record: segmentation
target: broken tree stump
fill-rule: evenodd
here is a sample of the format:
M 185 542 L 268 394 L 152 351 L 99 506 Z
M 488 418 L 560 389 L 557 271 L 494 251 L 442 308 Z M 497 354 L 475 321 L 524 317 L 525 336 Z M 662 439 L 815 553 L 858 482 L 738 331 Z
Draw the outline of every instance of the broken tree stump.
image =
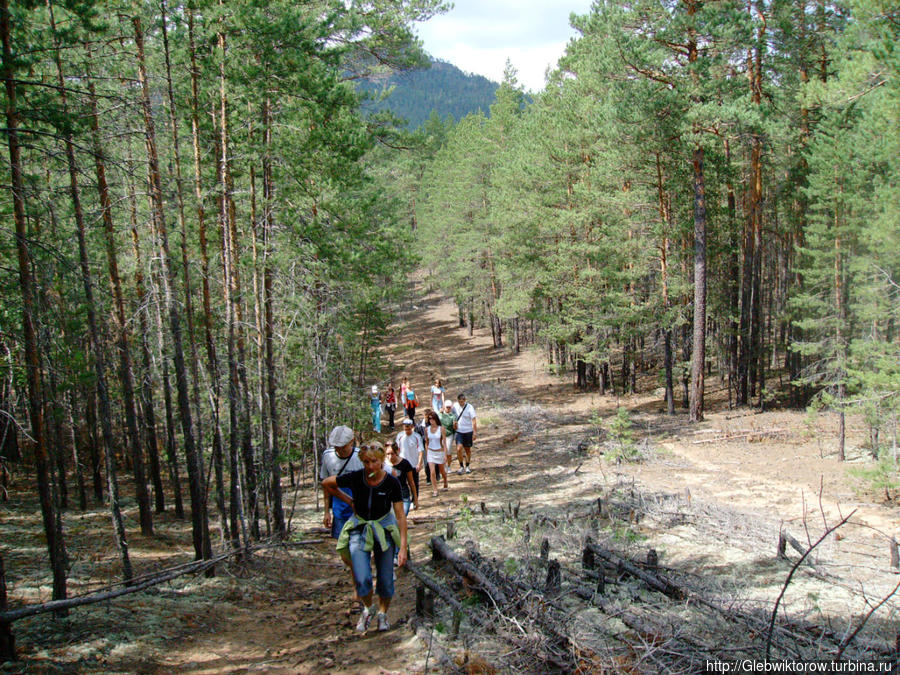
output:
M 646 571 L 612 552 L 605 549 L 596 544 L 589 544 L 595 554 L 615 565 L 620 574 L 628 574 L 641 580 L 651 588 L 673 599 L 681 599 L 685 597 L 684 591 L 657 574 Z
M 558 591 L 561 587 L 561 570 L 560 563 L 555 560 L 549 560 L 548 565 L 547 574 L 545 584 L 545 590 L 549 592 L 554 591 Z
M 423 618 L 434 618 L 434 596 L 430 589 L 423 584 L 419 584 L 416 588 L 416 608 L 415 606 L 416 615 Z
M 453 540 L 455 537 L 455 522 L 450 520 L 447 524 L 446 533 L 446 540 Z
M 591 546 L 593 542 L 589 536 L 585 542 L 582 554 L 582 568 L 586 570 L 593 570 L 595 567 L 595 563 L 594 554 Z
M 0 621 L 0 662 L 15 660 L 15 645 L 10 622 Z M 4 612 L 7 608 L 7 594 L 5 574 L 5 570 L 2 555 L 0 555 L 0 612 Z
M 540 556 L 543 560 L 547 560 L 549 556 L 549 552 L 550 546 L 548 538 L 544 538 L 541 543 L 540 552 Z
M 896 569 L 900 569 L 900 550 L 898 550 L 898 543 L 896 538 L 892 538 L 890 542 L 890 564 L 891 568 Z
M 480 613 L 472 608 L 466 609 L 453 592 L 427 574 L 416 564 L 411 562 L 407 562 L 407 568 L 423 585 L 431 590 L 435 594 L 440 597 L 458 612 L 464 613 L 469 621 L 482 627 L 486 622 L 485 618 Z
M 778 552 L 778 558 L 786 558 L 786 549 L 788 544 L 799 554 L 804 557 L 807 553 L 807 550 L 798 540 L 785 530 L 783 530 L 779 533 Z M 825 574 L 817 568 L 815 563 L 807 557 L 803 560 L 805 564 L 820 574 Z
M 490 580 L 478 567 L 455 552 L 442 537 L 438 536 L 431 539 L 431 543 L 434 560 L 443 560 L 448 562 L 459 572 L 466 577 L 499 605 L 505 605 L 508 601 L 505 593 Z

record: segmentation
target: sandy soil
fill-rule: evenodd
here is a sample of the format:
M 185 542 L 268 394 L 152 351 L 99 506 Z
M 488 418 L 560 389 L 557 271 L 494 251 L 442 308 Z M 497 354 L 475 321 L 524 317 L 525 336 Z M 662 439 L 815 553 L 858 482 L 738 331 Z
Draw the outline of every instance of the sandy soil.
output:
M 865 501 L 847 466 L 862 463 L 862 428 L 851 427 L 850 461 L 842 464 L 834 458 L 835 421 L 823 416 L 810 422 L 802 412 L 729 410 L 713 397 L 706 422 L 690 426 L 685 413 L 664 416 L 659 398 L 647 395 L 624 398 L 576 392 L 570 381 L 550 374 L 540 354 L 493 349 L 489 333 L 459 329 L 454 305 L 420 288 L 419 298 L 405 308 L 394 339 L 384 348 L 396 385 L 405 374 L 424 401 L 433 377 L 441 376 L 451 396 L 466 390 L 481 420 L 470 475 L 450 475 L 450 489 L 434 498 L 424 489 L 420 509 L 411 514 L 410 537 L 415 561 L 428 559 L 427 540 L 458 514 L 463 504 L 485 503 L 490 509 L 516 501 L 528 512 L 581 512 L 595 500 L 625 486 L 656 502 L 676 502 L 696 516 L 680 523 L 653 516 L 634 526 L 641 533 L 640 546 L 657 548 L 662 565 L 729 578 L 736 597 L 766 603 L 776 596 L 791 564 L 774 560 L 779 528 L 785 528 L 802 542 L 815 541 L 825 528 L 856 509 L 851 522 L 817 549 L 816 563 L 829 569 L 826 580 L 802 574 L 787 597 L 792 612 L 842 625 L 866 610 L 866 600 L 884 597 L 898 580 L 889 568 L 889 539 L 900 531 L 900 517 L 894 504 Z M 74 612 L 64 623 L 43 617 L 15 624 L 25 672 L 167 672 L 422 673 L 431 655 L 405 624 L 413 615 L 415 592 L 413 575 L 400 569 L 389 632 L 356 635 L 350 600 L 352 585 L 323 529 L 308 484 L 286 498 L 300 545 L 260 552 L 248 567 L 233 567 L 213 580 L 190 579 L 171 584 L 140 603 L 121 601 Z M 611 464 L 589 442 L 599 434 L 592 413 L 609 420 L 620 405 L 628 409 L 646 459 L 638 463 Z M 177 551 L 189 559 L 189 534 L 184 524 L 174 524 L 166 557 Z M 154 569 L 162 552 L 149 542 L 135 542 L 137 551 L 146 546 L 144 567 Z M 12 579 L 11 604 L 34 600 L 24 586 Z M 873 630 L 889 628 L 897 606 L 887 603 L 883 625 L 873 621 Z M 3 544 L 8 571 L 16 554 L 11 545 Z M 96 565 L 114 567 L 114 558 L 108 555 Z M 113 641 L 106 633 L 132 627 Z

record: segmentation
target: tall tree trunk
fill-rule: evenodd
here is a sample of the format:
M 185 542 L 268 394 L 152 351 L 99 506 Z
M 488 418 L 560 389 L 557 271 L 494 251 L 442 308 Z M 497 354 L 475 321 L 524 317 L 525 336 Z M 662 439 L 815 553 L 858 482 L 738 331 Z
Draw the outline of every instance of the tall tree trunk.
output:
M 657 151 L 656 157 L 658 210 L 660 215 L 660 220 L 665 230 L 659 246 L 660 260 L 661 288 L 664 317 L 664 322 L 661 328 L 664 338 L 664 355 L 665 397 L 667 413 L 672 416 L 675 412 L 673 378 L 673 364 L 672 341 L 669 312 L 670 308 L 669 287 L 669 264 L 668 260 L 669 246 L 669 233 L 671 225 L 671 212 L 668 196 L 664 185 L 661 156 Z
M 271 145 L 271 110 L 268 97 L 265 102 L 263 118 L 265 133 L 265 146 L 267 150 L 264 156 L 263 171 L 264 204 L 263 237 L 263 278 L 266 391 L 269 410 L 268 453 L 267 462 L 270 473 L 270 487 L 273 525 L 276 532 L 282 538 L 286 536 L 286 528 L 282 500 L 279 438 L 280 434 L 277 398 L 277 383 L 274 342 L 273 272 L 270 261 L 275 220 L 274 201 L 274 183 L 268 149 Z
M 103 481 L 101 469 L 101 461 L 99 449 L 96 403 L 96 392 L 94 387 L 88 387 L 82 396 L 85 402 L 85 439 L 91 463 L 91 470 L 94 499 L 97 504 L 102 504 L 104 500 L 103 491 Z
M 245 545 L 245 554 L 249 554 L 249 538 L 243 502 L 243 489 L 238 451 L 240 442 L 244 439 L 241 387 L 237 349 L 240 329 L 236 313 L 239 305 L 234 296 L 239 287 L 234 277 L 236 270 L 233 266 L 237 259 L 232 249 L 232 222 L 234 214 L 231 206 L 228 149 L 226 66 L 226 39 L 223 31 L 218 33 L 218 45 L 220 53 L 219 72 L 220 89 L 219 106 L 219 158 L 217 171 L 220 185 L 220 222 L 222 241 L 222 255 L 228 347 L 229 384 L 228 389 L 230 422 L 229 451 L 231 477 L 231 535 L 233 548 L 240 548 L 242 540 Z
M 190 59 L 191 63 L 191 114 L 192 144 L 194 164 L 194 185 L 201 260 L 202 316 L 207 360 L 206 367 L 211 385 L 211 397 L 213 440 L 212 458 L 215 478 L 216 502 L 220 520 L 220 528 L 223 540 L 228 529 L 228 521 L 224 485 L 224 477 L 223 444 L 220 415 L 221 403 L 221 385 L 217 355 L 212 330 L 211 297 L 209 279 L 210 271 L 205 213 L 203 203 L 199 119 L 199 68 L 197 63 L 194 39 L 194 15 L 190 5 L 187 9 Z
M 73 462 L 75 472 L 77 491 L 78 489 L 79 508 L 82 512 L 87 510 L 87 491 L 84 473 L 84 468 L 80 453 L 81 449 L 79 445 L 78 431 L 79 425 L 75 423 L 76 400 L 76 395 L 74 390 L 70 390 L 67 411 L 67 419 L 70 432 L 70 442 L 72 446 Z
M 255 351 L 258 380 L 256 391 L 256 410 L 259 417 L 259 446 L 262 450 L 262 458 L 257 494 L 261 492 L 267 495 L 266 477 L 268 476 L 269 463 L 267 459 L 270 453 L 269 440 L 268 406 L 266 400 L 265 355 L 263 320 L 264 304 L 259 255 L 260 246 L 256 188 L 256 171 L 251 165 L 250 172 L 250 201 L 251 205 L 250 216 L 252 262 L 252 283 L 254 303 Z M 268 526 L 271 522 L 270 515 L 267 511 L 266 522 Z M 253 113 L 248 109 L 248 116 Z M 254 132 L 251 126 L 250 134 Z
M 187 232 L 185 213 L 178 121 L 173 86 L 167 24 L 167 13 L 166 0 L 160 0 L 161 16 L 161 29 L 163 40 L 170 128 L 172 139 L 175 171 L 178 224 L 181 238 L 182 274 L 184 289 L 184 306 L 190 355 L 190 363 L 193 404 L 197 415 L 195 424 L 197 439 L 197 445 L 201 453 L 204 446 L 202 418 L 200 411 L 200 392 L 199 359 L 195 335 L 190 269 L 188 257 Z M 199 461 L 202 470 L 202 454 L 198 453 Z
M 707 282 L 706 261 L 706 247 L 707 223 L 703 147 L 698 143 L 695 147 L 693 159 L 694 187 L 694 295 L 692 356 L 690 406 L 690 421 L 695 422 L 702 421 L 704 414 L 704 396 Z
M 119 359 L 119 374 L 123 392 L 127 435 L 131 457 L 139 509 L 141 532 L 145 537 L 153 534 L 153 523 L 139 431 L 137 423 L 133 373 L 129 342 L 129 333 L 125 316 L 123 295 L 120 281 L 111 204 L 105 172 L 105 157 L 100 140 L 99 121 L 93 80 L 88 76 L 88 85 L 91 116 L 91 133 L 102 219 L 104 228 L 109 278 L 113 298 L 117 348 Z M 67 138 L 67 154 L 73 203 L 78 192 L 77 171 L 71 140 Z M 62 64 L 57 44 L 55 54 L 63 107 L 66 110 Z M 83 231 L 84 225 L 79 206 L 75 210 L 77 227 Z M 52 5 L 48 0 L 47 4 L 52 26 L 53 20 Z
M 175 299 L 175 277 L 171 261 L 164 210 L 161 181 L 145 62 L 143 34 L 139 17 L 133 16 L 132 21 L 134 32 L 141 96 L 141 105 L 144 118 L 146 143 L 151 183 L 151 193 L 154 203 L 155 236 L 158 242 L 164 294 L 173 346 L 173 356 L 179 412 L 181 423 L 191 498 L 193 540 L 196 559 L 211 558 L 211 546 L 209 538 L 202 461 L 196 447 L 189 398 L 189 389 L 185 363 L 181 329 L 181 319 Z

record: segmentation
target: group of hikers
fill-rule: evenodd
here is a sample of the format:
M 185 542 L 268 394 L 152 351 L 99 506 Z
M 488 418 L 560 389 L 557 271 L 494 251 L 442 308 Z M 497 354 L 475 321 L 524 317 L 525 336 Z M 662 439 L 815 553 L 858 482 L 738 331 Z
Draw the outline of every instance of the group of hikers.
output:
M 375 439 L 355 446 L 355 434 L 351 428 L 341 425 L 332 429 L 320 466 L 320 477 L 325 496 L 323 524 L 337 541 L 337 551 L 351 571 L 357 596 L 364 606 L 355 630 L 366 633 L 374 621 L 379 631 L 389 630 L 387 612 L 394 593 L 394 566 L 403 566 L 407 558 L 407 513 L 419 507 L 420 472 L 424 469 L 434 497 L 438 495 L 439 479 L 444 490 L 448 489 L 448 470 L 455 444 L 459 465 L 458 474 L 470 473 L 472 447 L 477 435 L 477 414 L 464 393 L 459 394 L 455 403 L 447 397 L 440 379 L 436 379 L 431 389 L 431 408 L 425 408 L 422 420 L 416 424 L 418 399 L 407 378 L 403 378 L 399 392 L 391 384 L 380 394 L 376 384 L 372 388 L 373 430 L 380 433 L 382 406 L 389 417 L 389 428 L 393 431 L 397 403 L 401 403 L 405 410 L 401 431 L 385 445 Z M 376 582 L 373 590 L 372 561 L 376 568 Z

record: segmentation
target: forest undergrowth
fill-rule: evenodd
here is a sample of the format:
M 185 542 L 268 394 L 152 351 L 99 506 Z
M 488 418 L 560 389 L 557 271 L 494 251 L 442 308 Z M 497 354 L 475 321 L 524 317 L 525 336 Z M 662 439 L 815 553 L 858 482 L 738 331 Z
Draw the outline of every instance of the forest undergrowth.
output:
M 355 634 L 350 581 L 325 534 L 309 476 L 302 476 L 296 493 L 285 483 L 285 503 L 293 525 L 289 541 L 216 566 L 215 578 L 189 574 L 142 593 L 70 611 L 65 619 L 47 613 L 14 623 L 19 661 L 3 666 L 7 672 L 547 672 L 695 672 L 700 661 L 716 658 L 786 658 L 894 658 L 897 570 L 890 567 L 889 543 L 899 524 L 892 503 L 878 503 L 879 491 L 866 493 L 829 450 L 830 420 L 822 418 L 813 434 L 803 413 L 716 407 L 700 427 L 686 424 L 686 415 L 666 416 L 651 392 L 625 398 L 576 393 L 565 380 L 547 372 L 534 354 L 513 355 L 491 348 L 489 335 L 457 329 L 452 305 L 433 293 L 415 307 L 425 329 L 387 348 L 421 389 L 439 367 L 451 393 L 465 389 L 482 422 L 471 475 L 450 477 L 451 489 L 435 500 L 425 495 L 410 520 L 413 570 L 401 570 L 388 634 Z M 27 476 L 16 476 L 0 524 L 11 608 L 50 599 L 50 583 L 39 535 L 39 512 Z M 94 591 L 117 580 L 116 555 L 102 507 L 66 517 L 72 594 Z M 190 522 L 164 517 L 153 539 L 128 532 L 136 576 L 192 560 Z M 432 561 L 432 539 L 438 537 L 507 594 L 503 603 L 485 593 L 482 584 L 442 560 Z M 792 542 L 778 555 L 781 532 L 805 550 L 844 518 L 850 518 L 811 550 L 803 564 Z M 131 493 L 124 499 L 126 523 L 136 529 L 137 508 Z M 631 566 L 669 584 L 665 593 L 628 570 Z M 424 578 L 440 584 L 451 596 L 419 588 Z M 861 424 L 850 428 L 861 454 L 864 432 Z M 633 444 L 635 461 L 624 461 L 618 449 Z M 627 409 L 627 434 L 616 422 Z M 772 629 L 769 623 L 782 592 Z

